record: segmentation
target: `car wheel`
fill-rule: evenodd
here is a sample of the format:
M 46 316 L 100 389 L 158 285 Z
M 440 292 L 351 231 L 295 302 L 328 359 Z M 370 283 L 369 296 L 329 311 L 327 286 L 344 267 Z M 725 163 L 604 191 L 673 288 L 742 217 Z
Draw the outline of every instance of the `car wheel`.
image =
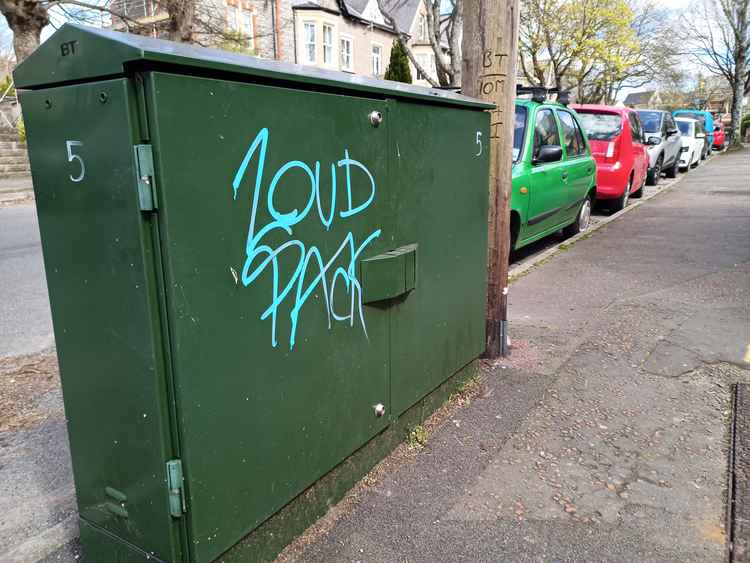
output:
M 671 179 L 676 178 L 677 174 L 678 164 L 679 163 L 678 158 L 676 158 L 674 164 L 669 168 L 665 169 L 666 176 Z
M 685 174 L 689 172 L 692 166 L 692 161 L 694 157 L 694 153 L 690 153 L 689 157 L 687 160 L 687 166 L 681 171 Z
M 620 211 L 626 207 L 630 196 L 630 192 L 632 188 L 633 177 L 632 174 L 629 178 L 628 183 L 623 192 L 623 195 L 614 202 L 613 209 L 616 211 Z
M 703 150 L 702 149 L 700 160 L 705 160 L 707 157 L 707 152 L 705 148 L 705 146 Z
M 661 176 L 661 172 L 663 163 L 663 158 L 664 157 L 660 156 L 652 169 L 648 171 L 647 180 L 648 185 L 657 185 L 660 180 Z
M 589 229 L 592 207 L 592 201 L 590 196 L 586 196 L 580 208 L 575 221 L 563 229 L 565 236 L 572 236 L 585 231 Z
M 631 193 L 630 197 L 633 198 L 640 198 L 643 196 L 645 184 L 646 183 L 645 178 L 644 179 L 639 188 L 636 192 Z

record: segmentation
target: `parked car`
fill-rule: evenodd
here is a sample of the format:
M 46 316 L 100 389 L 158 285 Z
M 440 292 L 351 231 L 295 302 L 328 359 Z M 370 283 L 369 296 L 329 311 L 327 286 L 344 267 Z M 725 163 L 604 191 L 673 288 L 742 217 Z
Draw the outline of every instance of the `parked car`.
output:
M 719 123 L 714 126 L 713 147 L 718 150 L 723 150 L 726 142 L 726 134 L 724 126 L 722 123 Z
M 667 177 L 672 178 L 676 177 L 679 164 L 681 145 L 680 134 L 672 116 L 669 112 L 657 110 L 639 110 L 638 114 L 641 119 L 645 133 L 649 157 L 649 169 L 647 181 L 649 185 L 656 185 L 660 181 L 662 172 L 666 173 Z
M 586 230 L 589 225 L 591 211 L 596 194 L 596 164 L 591 155 L 587 140 L 574 111 L 557 102 L 542 101 L 535 95 L 536 100 L 517 99 L 515 106 L 515 123 L 513 153 L 511 210 L 511 249 L 517 249 L 562 229 L 570 235 Z
M 690 118 L 675 118 L 676 123 L 681 132 L 681 140 L 682 144 L 680 160 L 680 168 L 686 172 L 692 167 L 697 167 L 701 160 L 701 156 L 705 150 L 706 134 L 700 121 Z
M 644 140 L 641 122 L 636 112 L 628 108 L 599 105 L 572 105 L 578 114 L 581 123 L 588 137 L 591 151 L 597 163 L 596 196 L 598 201 L 604 202 L 618 210 L 626 206 L 630 196 L 640 197 L 647 178 L 649 159 Z
M 673 117 L 684 117 L 698 120 L 702 125 L 706 133 L 706 141 L 703 154 L 701 158 L 704 159 L 711 154 L 714 141 L 714 120 L 712 114 L 708 111 L 693 109 L 686 109 L 682 110 L 677 110 L 673 112 Z

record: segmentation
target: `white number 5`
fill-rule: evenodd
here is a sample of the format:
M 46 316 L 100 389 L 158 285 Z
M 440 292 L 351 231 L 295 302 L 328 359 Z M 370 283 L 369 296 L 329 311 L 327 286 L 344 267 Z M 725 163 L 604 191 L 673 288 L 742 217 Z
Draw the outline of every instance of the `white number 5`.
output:
M 73 148 L 83 146 L 83 144 L 81 141 L 71 140 L 67 140 L 66 143 L 68 159 L 68 162 L 72 162 L 75 160 L 77 160 L 80 166 L 80 173 L 76 178 L 71 174 L 69 177 L 72 182 L 79 182 L 83 180 L 85 173 L 85 166 L 82 158 L 78 155 L 73 153 Z
M 481 156 L 483 148 L 481 138 L 482 134 L 479 130 L 476 133 L 476 142 L 479 146 L 479 152 L 474 156 Z

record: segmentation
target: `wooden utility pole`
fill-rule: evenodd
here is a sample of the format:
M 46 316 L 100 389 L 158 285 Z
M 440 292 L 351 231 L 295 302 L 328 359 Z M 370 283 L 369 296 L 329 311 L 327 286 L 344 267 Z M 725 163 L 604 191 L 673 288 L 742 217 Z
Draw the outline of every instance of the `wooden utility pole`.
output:
M 519 18 L 519 0 L 464 0 L 464 23 L 462 53 L 462 93 L 496 104 L 496 109 L 491 110 L 488 234 L 488 287 L 486 321 L 486 357 L 495 358 L 508 355 L 507 306 L 509 249 L 511 228 L 509 208 L 512 177 L 512 155 Z

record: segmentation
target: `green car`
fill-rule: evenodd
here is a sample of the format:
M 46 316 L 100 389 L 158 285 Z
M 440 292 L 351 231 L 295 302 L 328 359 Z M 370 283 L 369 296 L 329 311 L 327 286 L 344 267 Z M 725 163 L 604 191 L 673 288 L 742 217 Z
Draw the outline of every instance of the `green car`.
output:
M 536 95 L 534 100 L 517 99 L 515 106 L 511 208 L 511 250 L 518 249 L 562 229 L 570 236 L 588 229 L 592 207 L 596 194 L 596 164 L 590 152 L 587 138 L 580 125 L 575 111 L 558 102 L 540 101 Z

